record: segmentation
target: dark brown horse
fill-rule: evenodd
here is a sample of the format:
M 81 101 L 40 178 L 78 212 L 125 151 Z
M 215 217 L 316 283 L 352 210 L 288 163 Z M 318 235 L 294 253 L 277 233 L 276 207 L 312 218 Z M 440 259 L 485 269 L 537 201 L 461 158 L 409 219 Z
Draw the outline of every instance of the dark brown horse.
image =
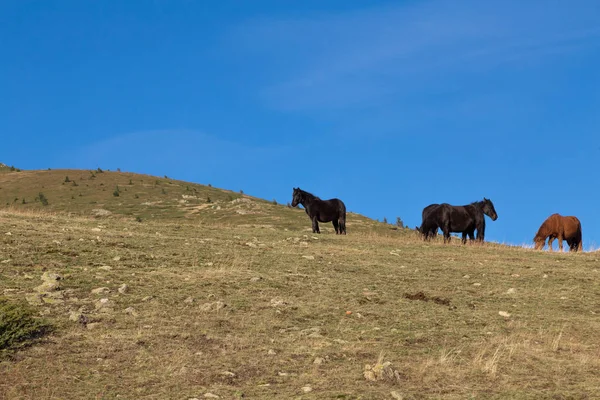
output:
M 559 251 L 563 252 L 563 240 L 566 240 L 570 248 L 570 251 L 582 251 L 582 237 L 581 224 L 578 218 L 574 216 L 563 216 L 556 213 L 549 216 L 541 225 L 533 240 L 535 244 L 535 249 L 540 251 L 544 247 L 546 239 L 548 238 L 548 247 L 549 251 L 553 251 L 552 246 L 553 239 L 558 239 Z
M 444 239 L 444 243 L 450 242 L 450 232 L 458 232 L 462 233 L 462 244 L 466 243 L 467 234 L 472 242 L 475 238 L 475 230 L 477 230 L 477 241 L 483 242 L 485 233 L 485 220 L 484 215 L 488 215 L 494 222 L 498 217 L 493 204 L 490 199 L 484 198 L 483 201 L 474 202 L 470 204 L 462 206 L 454 206 L 447 203 L 443 203 L 436 207 L 430 204 L 430 209 L 427 213 L 423 210 L 423 215 L 426 217 L 421 226 L 421 232 L 426 232 L 437 231 L 438 226 L 443 231 Z
M 299 204 L 303 205 L 307 214 L 310 218 L 312 222 L 312 227 L 313 233 L 320 233 L 318 222 L 332 222 L 337 234 L 346 234 L 346 208 L 344 203 L 339 199 L 335 198 L 327 200 L 322 200 L 318 197 L 308 192 L 304 191 L 299 188 L 293 188 L 293 197 L 291 205 L 295 207 Z

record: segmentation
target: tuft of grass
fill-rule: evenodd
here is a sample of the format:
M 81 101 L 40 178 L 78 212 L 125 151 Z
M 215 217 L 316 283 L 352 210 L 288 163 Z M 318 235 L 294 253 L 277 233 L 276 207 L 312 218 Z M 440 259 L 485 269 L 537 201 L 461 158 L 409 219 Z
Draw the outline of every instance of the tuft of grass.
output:
M 35 311 L 24 303 L 17 303 L 10 301 L 4 297 L 0 297 L 0 350 L 2 353 L 18 349 L 31 344 L 41 337 L 52 331 L 52 326 L 46 321 L 35 316 Z

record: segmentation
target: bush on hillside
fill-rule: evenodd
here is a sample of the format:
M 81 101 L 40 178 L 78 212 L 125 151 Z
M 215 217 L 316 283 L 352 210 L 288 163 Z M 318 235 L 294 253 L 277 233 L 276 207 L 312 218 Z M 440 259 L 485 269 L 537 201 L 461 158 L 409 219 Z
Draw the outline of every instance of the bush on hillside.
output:
M 0 351 L 3 352 L 13 350 L 30 344 L 37 339 L 52 331 L 52 326 L 44 320 L 39 318 L 35 317 L 35 311 L 22 302 L 18 304 L 10 301 L 4 297 L 0 297 Z

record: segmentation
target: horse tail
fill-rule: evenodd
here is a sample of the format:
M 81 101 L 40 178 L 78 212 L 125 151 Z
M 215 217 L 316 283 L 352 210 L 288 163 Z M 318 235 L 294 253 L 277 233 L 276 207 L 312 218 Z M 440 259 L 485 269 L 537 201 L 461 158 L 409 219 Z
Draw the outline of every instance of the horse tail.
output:
M 577 251 L 583 251 L 582 248 L 583 248 L 582 241 L 582 234 L 581 225 L 582 224 L 578 223 L 578 240 Z
M 346 209 L 345 205 L 343 201 L 339 200 L 339 208 L 338 221 L 340 233 L 346 234 Z

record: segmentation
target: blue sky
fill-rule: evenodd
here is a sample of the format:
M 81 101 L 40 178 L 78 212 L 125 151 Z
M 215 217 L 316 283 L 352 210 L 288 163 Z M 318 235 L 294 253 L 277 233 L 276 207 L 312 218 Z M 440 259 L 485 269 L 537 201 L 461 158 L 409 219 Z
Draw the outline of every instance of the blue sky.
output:
M 420 224 L 421 209 L 431 203 L 464 204 L 487 197 L 493 200 L 500 218 L 494 222 L 487 220 L 486 239 L 517 244 L 530 243 L 541 222 L 554 211 L 581 218 L 585 248 L 600 246 L 598 163 L 600 156 L 600 2 L 596 1 L 360 1 L 217 1 L 166 0 L 117 2 L 3 0 L 0 4 L 0 161 L 26 169 L 99 167 L 162 175 L 235 190 L 285 203 L 291 201 L 292 188 L 298 186 L 323 198 L 340 197 L 350 210 L 378 219 L 401 217 L 409 227 Z

